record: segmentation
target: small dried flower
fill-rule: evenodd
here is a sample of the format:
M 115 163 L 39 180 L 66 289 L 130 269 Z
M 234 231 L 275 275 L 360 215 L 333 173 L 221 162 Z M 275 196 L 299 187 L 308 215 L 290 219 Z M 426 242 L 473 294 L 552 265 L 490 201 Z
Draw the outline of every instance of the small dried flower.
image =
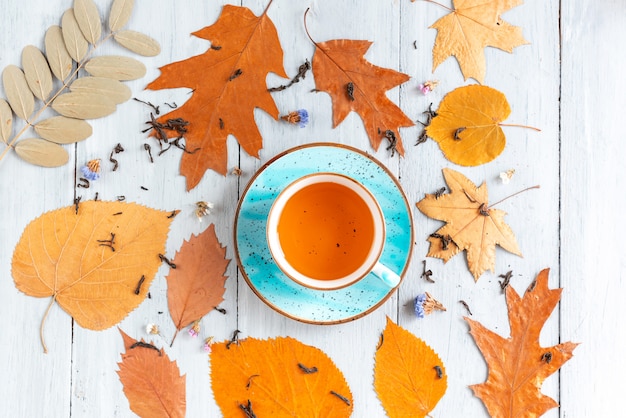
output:
M 308 111 L 305 109 L 298 109 L 300 110 L 290 112 L 290 113 L 281 117 L 281 119 L 291 124 L 297 124 L 300 128 L 304 128 L 308 124 L 309 118 Z
M 499 176 L 503 184 L 508 184 L 510 181 L 515 172 L 515 170 L 514 169 L 510 169 L 505 172 L 501 172 Z
M 85 178 L 91 181 L 96 180 L 100 177 L 100 159 L 94 159 L 89 161 L 84 165 L 80 167 L 81 172 Z
M 232 170 L 231 174 L 238 176 L 241 176 L 243 172 L 239 167 L 234 167 Z
M 198 336 L 199 335 L 200 327 L 200 322 L 201 321 L 197 320 L 196 321 L 195 320 L 190 328 L 189 328 L 188 332 L 190 336 L 194 338 Z
M 196 203 L 196 208 L 194 212 L 196 216 L 199 220 L 201 223 L 203 217 L 209 215 L 214 207 L 214 204 L 210 202 L 203 201 L 199 201 L 197 202 Z
M 435 89 L 439 82 L 435 80 L 433 81 L 427 81 L 419 85 L 419 88 L 421 92 L 425 95 L 426 95 Z
M 206 337 L 203 348 L 205 350 L 203 351 L 209 352 L 211 351 L 211 347 L 213 343 L 215 337 L 211 336 L 207 338 Z
M 146 333 L 149 334 L 153 335 L 157 335 L 159 334 L 159 330 L 158 325 L 151 323 L 146 326 Z
M 417 296 L 414 301 L 414 311 L 415 315 L 419 318 L 423 318 L 428 315 L 434 310 L 446 311 L 446 308 L 439 302 L 432 297 L 428 292 L 424 292 L 424 293 Z

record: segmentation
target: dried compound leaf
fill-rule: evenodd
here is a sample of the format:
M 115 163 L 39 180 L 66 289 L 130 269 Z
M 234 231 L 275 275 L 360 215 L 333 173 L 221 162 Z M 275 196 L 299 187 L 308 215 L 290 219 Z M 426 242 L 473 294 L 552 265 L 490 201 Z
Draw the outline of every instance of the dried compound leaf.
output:
M 74 14 L 80 29 L 89 43 L 94 44 L 100 39 L 101 33 L 101 21 L 97 6 L 92 0 L 74 0 Z
M 122 28 L 127 23 L 131 16 L 134 4 L 134 0 L 114 0 L 112 4 L 108 22 L 111 32 L 115 32 Z
M 16 287 L 25 294 L 35 297 L 51 297 L 84 328 L 95 330 L 106 329 L 118 323 L 145 299 L 151 282 L 162 263 L 156 255 L 165 251 L 165 244 L 171 223 L 170 212 L 162 211 L 131 203 L 87 200 L 77 206 L 73 205 L 45 213 L 27 225 L 13 253 L 12 272 Z M 138 282 L 143 275 L 145 279 L 137 293 Z
M 439 356 L 423 341 L 387 318 L 387 324 L 382 335 L 382 343 L 377 350 L 375 355 L 374 386 L 377 394 L 390 418 L 411 417 L 426 417 L 436 405 L 444 394 L 447 388 L 447 377 L 444 366 Z
M 213 344 L 210 356 L 211 368 L 211 381 L 214 397 L 224 417 L 243 417 L 240 405 L 245 406 L 251 405 L 254 416 L 279 418 L 298 417 L 318 417 L 349 418 L 353 409 L 352 395 L 343 375 L 330 358 L 322 351 L 317 348 L 306 345 L 290 337 L 281 338 L 263 340 L 248 338 L 237 343 L 225 343 Z M 305 373 L 299 365 L 318 370 L 312 373 Z
M 69 155 L 65 149 L 59 145 L 39 138 L 29 138 L 18 141 L 15 147 L 15 151 L 18 156 L 24 160 L 32 164 L 44 167 L 57 167 L 65 165 L 69 159 Z
M 73 61 L 67 50 L 61 28 L 55 25 L 50 27 L 47 31 L 45 37 L 45 49 L 48 62 L 53 74 L 61 81 L 65 80 L 71 73 Z
M 85 92 L 72 92 L 63 94 L 56 98 L 52 104 L 52 108 L 60 114 L 67 117 L 81 119 L 94 119 L 106 116 L 114 112 L 116 108 L 115 103 L 110 99 L 100 94 L 89 93 Z
M 92 128 L 90 124 L 83 120 L 65 117 L 66 116 L 56 116 L 42 121 L 34 126 L 35 131 L 44 139 L 60 144 L 68 144 L 77 142 L 88 138 L 92 133 Z
M 73 9 L 69 9 L 63 14 L 62 21 L 62 33 L 67 51 L 72 59 L 77 62 L 80 62 L 84 57 L 88 51 L 89 45 L 80 28 L 76 19 Z
M 119 368 L 118 375 L 123 386 L 123 390 L 129 402 L 130 409 L 141 417 L 168 418 L 184 418 L 186 411 L 186 380 L 185 375 L 181 375 L 178 367 L 175 361 L 170 361 L 167 355 L 152 344 L 133 339 L 120 330 L 124 341 L 125 353 L 122 353 L 122 361 L 118 364 Z
M 0 99 L 0 141 L 6 143 L 9 141 L 12 131 L 13 113 L 8 103 L 4 99 Z
M 81 77 L 72 82 L 70 86 L 70 91 L 75 92 L 83 92 L 93 94 L 100 94 L 112 100 L 115 104 L 119 104 L 129 100 L 132 94 L 130 88 L 121 82 L 110 78 L 87 76 L 85 77 Z
M 134 80 L 143 77 L 146 73 L 146 68 L 144 64 L 133 58 L 122 56 L 103 56 L 92 58 L 85 66 L 86 71 L 93 76 L 104 77 L 119 80 Z
M 125 30 L 117 32 L 114 36 L 114 39 L 121 45 L 133 52 L 140 55 L 149 57 L 158 55 L 160 52 L 160 46 L 158 42 L 149 36 L 139 32 L 130 30 Z
M 40 100 L 45 101 L 49 96 L 53 88 L 52 79 L 52 74 L 47 61 L 42 52 L 37 48 L 31 45 L 27 45 L 22 52 L 22 65 L 27 83 L 34 95 Z
M 3 85 L 8 102 L 16 115 L 24 120 L 28 120 L 34 109 L 34 97 L 29 87 L 24 74 L 21 69 L 14 65 L 8 65 L 3 71 L 2 75 Z

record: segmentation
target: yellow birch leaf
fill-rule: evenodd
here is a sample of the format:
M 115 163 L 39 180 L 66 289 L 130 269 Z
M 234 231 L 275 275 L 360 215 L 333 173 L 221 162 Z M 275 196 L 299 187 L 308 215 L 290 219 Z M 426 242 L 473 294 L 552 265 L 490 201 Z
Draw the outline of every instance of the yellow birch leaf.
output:
M 437 354 L 425 342 L 399 326 L 387 318 L 387 324 L 381 338 L 381 343 L 375 354 L 374 385 L 377 394 L 390 418 L 411 417 L 419 418 L 427 416 L 437 404 L 447 389 L 447 377 L 443 363 Z
M 212 350 L 210 355 L 212 388 L 215 399 L 225 417 L 245 416 L 241 409 L 249 409 L 248 416 L 283 418 L 291 417 L 306 418 L 335 418 L 350 417 L 352 410 L 352 395 L 343 375 L 328 356 L 317 348 L 305 345 L 289 336 L 274 339 L 264 340 L 250 338 L 234 343 L 226 342 L 212 345 Z
M 12 274 L 17 288 L 28 295 L 36 297 L 51 297 L 51 306 L 55 301 L 83 327 L 94 330 L 106 329 L 118 323 L 143 301 L 156 272 L 161 264 L 158 254 L 165 252 L 165 244 L 172 219 L 167 216 L 171 213 L 148 208 L 137 204 L 119 202 L 87 201 L 79 204 L 48 212 L 31 222 L 25 229 L 14 251 L 12 263 Z M 144 282 L 139 287 L 139 281 L 143 276 Z

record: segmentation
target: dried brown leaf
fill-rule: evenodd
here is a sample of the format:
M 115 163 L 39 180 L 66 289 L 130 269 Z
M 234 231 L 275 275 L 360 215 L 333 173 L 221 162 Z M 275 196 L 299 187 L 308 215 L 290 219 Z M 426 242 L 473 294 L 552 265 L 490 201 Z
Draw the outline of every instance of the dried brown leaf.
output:
M 56 116 L 42 121 L 34 126 L 35 131 L 44 139 L 60 144 L 68 144 L 77 142 L 88 138 L 92 133 L 92 128 L 90 124 L 83 120 L 65 117 L 66 116 Z
M 52 104 L 52 108 L 60 114 L 71 118 L 84 119 L 94 119 L 106 116 L 114 112 L 116 108 L 115 103 L 109 98 L 100 94 L 81 92 L 72 92 L 63 94 L 56 98 Z
M 112 100 L 114 103 L 119 104 L 129 100 L 132 94 L 130 88 L 119 81 L 110 78 L 87 76 L 76 79 L 70 86 L 70 90 L 73 92 L 83 92 L 102 95 Z
M 69 9 L 63 14 L 62 21 L 62 33 L 65 45 L 70 56 L 74 61 L 79 62 L 84 58 L 88 50 L 89 45 L 80 28 L 76 19 L 73 9 Z
M 34 97 L 29 87 L 24 74 L 21 69 L 14 65 L 8 65 L 3 71 L 2 75 L 3 85 L 7 99 L 14 113 L 19 117 L 27 121 L 34 109 Z
M 146 68 L 144 64 L 133 58 L 122 56 L 116 56 L 111 55 L 92 58 L 85 66 L 86 71 L 93 76 L 111 78 L 117 80 L 134 80 L 143 77 L 146 72 Z
M 121 45 L 133 52 L 140 55 L 150 57 L 158 55 L 161 50 L 159 43 L 154 39 L 149 36 L 139 32 L 130 30 L 125 30 L 117 32 L 114 36 L 114 39 Z
M 87 41 L 94 45 L 100 38 L 101 34 L 101 22 L 99 12 L 97 7 L 93 0 L 74 0 L 74 12 L 78 25 Z
M 122 28 L 127 23 L 131 16 L 134 4 L 134 0 L 114 0 L 111 9 L 108 22 L 111 32 L 115 32 Z
M 53 25 L 47 31 L 45 37 L 45 47 L 47 59 L 53 74 L 61 81 L 65 80 L 70 74 L 72 70 L 72 59 L 67 50 L 61 29 L 59 26 Z
M 12 129 L 13 113 L 8 103 L 4 99 L 0 99 L 0 141 L 7 143 L 12 133 Z
M 171 315 L 178 331 L 201 318 L 215 308 L 224 300 L 223 295 L 225 291 L 224 284 L 227 278 L 224 274 L 230 260 L 225 259 L 226 249 L 219 242 L 215 232 L 215 227 L 212 223 L 204 232 L 197 236 L 192 236 L 189 241 L 185 241 L 173 260 L 177 267 L 176 269 L 171 269 L 167 277 L 168 287 L 168 304 Z
M 24 160 L 32 164 L 44 167 L 58 167 L 66 164 L 69 159 L 69 155 L 65 149 L 59 145 L 39 138 L 29 138 L 18 141 L 15 147 L 15 151 L 18 156 Z
M 34 46 L 28 45 L 22 50 L 22 65 L 27 83 L 34 95 L 39 99 L 45 102 L 53 89 L 52 78 L 52 74 L 47 61 L 42 52 Z

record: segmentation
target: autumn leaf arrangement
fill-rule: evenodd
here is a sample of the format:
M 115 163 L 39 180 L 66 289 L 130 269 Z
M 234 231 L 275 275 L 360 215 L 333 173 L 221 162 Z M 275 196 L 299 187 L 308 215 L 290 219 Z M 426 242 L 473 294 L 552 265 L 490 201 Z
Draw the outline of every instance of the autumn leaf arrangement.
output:
M 131 16 L 134 2 L 130 0 L 114 0 L 108 16 L 107 33 L 103 33 L 101 17 L 94 0 L 75 0 L 72 8 L 66 10 L 61 19 L 61 26 L 54 25 L 47 29 L 45 36 L 45 53 L 31 44 L 22 50 L 22 69 L 15 65 L 8 65 L 2 72 L 2 79 L 6 100 L 0 98 L 0 141 L 5 145 L 0 155 L 0 161 L 11 149 L 22 159 L 30 163 L 45 167 L 55 167 L 65 165 L 70 157 L 62 145 L 75 143 L 84 140 L 92 135 L 92 127 L 86 120 L 100 118 L 113 113 L 118 105 L 130 99 L 131 91 L 122 81 L 135 80 L 145 75 L 146 67 L 142 62 L 128 56 L 112 55 L 95 56 L 96 49 L 111 39 L 126 49 L 142 56 L 154 56 L 160 53 L 160 45 L 148 35 L 124 28 Z M 50 108 L 56 112 L 56 116 L 44 117 L 45 111 Z M 36 136 L 24 138 L 30 131 L 30 126 L 34 129 Z M 77 77 L 83 69 L 90 75 L 83 77 Z M 23 125 L 13 124 L 20 121 Z

